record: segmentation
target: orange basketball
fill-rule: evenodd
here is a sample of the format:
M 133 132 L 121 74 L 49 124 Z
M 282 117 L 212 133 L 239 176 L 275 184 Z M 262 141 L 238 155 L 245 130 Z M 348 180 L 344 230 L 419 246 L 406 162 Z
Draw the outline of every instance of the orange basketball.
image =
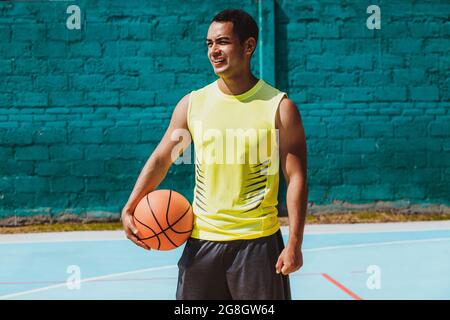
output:
M 134 222 L 139 231 L 139 239 L 153 249 L 160 250 L 170 250 L 179 247 L 190 237 L 193 226 L 193 215 L 192 208 L 188 200 L 178 192 L 170 190 L 156 190 L 151 192 L 141 199 L 134 211 Z

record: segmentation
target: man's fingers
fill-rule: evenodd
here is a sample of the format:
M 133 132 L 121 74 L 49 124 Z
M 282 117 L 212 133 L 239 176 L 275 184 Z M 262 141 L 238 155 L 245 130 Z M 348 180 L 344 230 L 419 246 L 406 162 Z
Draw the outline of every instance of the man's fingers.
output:
M 130 217 L 132 216 L 128 216 L 127 221 L 127 226 L 130 231 L 135 235 L 137 235 L 139 231 L 138 230 L 134 223 L 132 218 Z
M 286 264 L 282 267 L 281 271 L 283 275 L 287 275 L 296 271 L 300 269 L 301 267 L 301 265 L 295 266 L 291 264 Z
M 139 231 L 135 225 L 131 222 L 130 223 L 130 230 L 131 230 L 133 234 L 137 236 L 139 232 Z
M 141 241 L 137 240 L 135 243 L 139 246 L 147 250 L 150 250 L 150 247 L 149 247 L 144 243 Z
M 150 248 L 143 242 L 137 238 L 135 237 L 133 242 L 139 246 L 140 246 L 145 249 L 149 250 Z
M 127 238 L 129 239 L 137 245 L 147 250 L 150 250 L 150 246 L 149 248 L 145 243 L 140 240 L 135 236 L 133 234 L 129 233 L 128 235 L 127 233 Z
M 289 265 L 283 265 L 282 269 L 281 270 L 282 274 L 284 275 L 288 275 L 291 271 L 291 266 Z
M 147 250 L 148 250 L 152 249 L 149 247 L 144 243 L 140 241 L 138 241 L 137 244 L 143 248 Z
M 276 273 L 279 274 L 283 265 L 282 260 L 281 258 L 278 258 L 278 260 L 275 267 L 276 267 Z
M 150 250 L 150 247 L 140 240 L 139 239 L 138 234 L 139 236 L 139 231 L 135 225 L 133 221 L 132 215 L 128 214 L 121 216 L 124 218 L 122 219 L 125 233 L 128 239 L 135 243 L 137 245 L 147 250 Z

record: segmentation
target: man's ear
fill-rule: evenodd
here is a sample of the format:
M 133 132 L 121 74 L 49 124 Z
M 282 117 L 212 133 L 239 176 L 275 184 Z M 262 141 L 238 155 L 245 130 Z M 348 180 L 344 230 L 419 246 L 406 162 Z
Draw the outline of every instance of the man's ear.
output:
M 245 49 L 245 53 L 252 55 L 256 49 L 256 42 L 255 38 L 251 37 L 247 39 L 244 45 Z

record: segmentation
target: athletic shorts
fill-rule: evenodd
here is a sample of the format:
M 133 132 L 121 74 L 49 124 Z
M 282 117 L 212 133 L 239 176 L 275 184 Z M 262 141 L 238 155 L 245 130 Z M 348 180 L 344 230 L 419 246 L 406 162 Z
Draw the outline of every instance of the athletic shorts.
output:
M 218 299 L 227 300 L 291 300 L 289 277 L 276 273 L 275 265 L 284 246 L 281 230 L 278 230 L 274 235 L 249 240 L 215 241 L 203 240 L 192 238 L 188 239 L 178 264 L 179 269 L 176 296 L 177 300 L 214 300 Z

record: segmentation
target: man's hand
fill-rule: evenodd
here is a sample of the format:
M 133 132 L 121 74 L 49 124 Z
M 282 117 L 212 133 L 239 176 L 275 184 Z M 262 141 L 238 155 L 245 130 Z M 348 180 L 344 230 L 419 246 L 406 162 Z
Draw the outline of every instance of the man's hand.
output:
M 300 246 L 292 246 L 288 245 L 280 254 L 278 260 L 276 264 L 276 270 L 277 274 L 282 273 L 283 275 L 287 275 L 300 269 L 303 265 L 303 261 L 302 252 Z
M 145 244 L 145 243 L 138 239 L 139 232 L 133 221 L 133 213 L 130 209 L 126 208 L 125 207 L 122 211 L 121 219 L 122 221 L 125 233 L 128 239 L 135 243 L 137 245 L 147 250 L 150 250 L 150 247 Z

